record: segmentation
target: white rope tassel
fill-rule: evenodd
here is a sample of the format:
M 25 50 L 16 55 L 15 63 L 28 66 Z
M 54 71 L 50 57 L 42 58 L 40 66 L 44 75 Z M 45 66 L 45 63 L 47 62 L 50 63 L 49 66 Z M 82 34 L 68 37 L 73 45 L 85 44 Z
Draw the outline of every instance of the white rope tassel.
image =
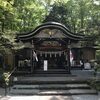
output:
M 34 58 L 35 56 L 36 61 L 38 61 L 38 58 L 36 53 L 35 52 L 34 50 L 33 53 Z

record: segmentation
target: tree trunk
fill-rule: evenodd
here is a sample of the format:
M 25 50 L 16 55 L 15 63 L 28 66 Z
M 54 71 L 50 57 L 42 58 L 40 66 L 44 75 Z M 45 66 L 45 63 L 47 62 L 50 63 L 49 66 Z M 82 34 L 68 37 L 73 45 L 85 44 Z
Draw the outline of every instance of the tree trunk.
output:
M 2 21 L 1 31 L 4 32 L 4 21 Z

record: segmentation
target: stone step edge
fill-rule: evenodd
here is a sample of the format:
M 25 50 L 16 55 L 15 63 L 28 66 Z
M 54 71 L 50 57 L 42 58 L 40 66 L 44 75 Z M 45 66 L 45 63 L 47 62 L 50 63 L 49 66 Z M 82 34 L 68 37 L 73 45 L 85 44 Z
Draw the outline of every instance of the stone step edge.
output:
M 26 80 L 22 81 L 15 81 L 12 83 L 16 85 L 17 84 L 27 84 L 25 85 L 32 84 L 40 84 L 38 85 L 43 84 L 68 84 L 66 83 L 71 84 L 81 84 L 79 83 L 87 84 L 89 82 L 85 81 L 29 81 Z
M 41 94 L 33 93 L 10 93 L 13 95 L 37 95 L 44 96 L 48 95 L 46 96 L 51 95 L 98 95 L 98 93 L 96 92 L 92 93 L 41 93 L 43 94 L 39 93 Z
M 46 90 L 50 89 L 51 90 L 60 90 L 58 89 L 64 90 L 77 89 L 92 89 L 89 87 L 56 87 L 58 88 L 50 87 L 46 88 L 48 87 L 41 87 L 39 88 L 12 88 L 15 89 L 25 89 L 23 90 L 28 89 L 26 90 L 31 89 L 32 90 L 33 89 Z

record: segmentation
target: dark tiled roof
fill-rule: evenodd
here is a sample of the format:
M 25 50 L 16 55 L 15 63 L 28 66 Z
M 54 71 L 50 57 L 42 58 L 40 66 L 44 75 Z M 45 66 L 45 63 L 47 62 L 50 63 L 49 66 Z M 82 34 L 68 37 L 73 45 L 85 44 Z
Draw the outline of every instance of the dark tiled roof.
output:
M 92 37 L 78 34 L 76 34 L 72 32 L 64 25 L 60 23 L 54 22 L 47 22 L 45 23 L 44 23 L 41 25 L 37 27 L 32 31 L 24 34 L 19 34 L 17 37 L 17 39 L 22 40 L 28 40 L 33 38 L 35 36 L 33 35 L 39 34 L 37 33 L 46 28 L 52 28 L 61 29 L 59 30 L 63 31 L 64 35 L 65 33 L 66 39 L 68 36 L 69 39 L 76 40 L 90 40 L 94 38 Z

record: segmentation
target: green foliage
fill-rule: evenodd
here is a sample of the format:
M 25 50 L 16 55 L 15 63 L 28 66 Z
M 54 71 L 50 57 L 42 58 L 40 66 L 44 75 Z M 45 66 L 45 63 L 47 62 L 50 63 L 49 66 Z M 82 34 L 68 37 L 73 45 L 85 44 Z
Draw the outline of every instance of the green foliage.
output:
M 96 58 L 100 60 L 100 51 L 99 49 L 96 53 Z
M 9 72 L 5 72 L 4 74 L 3 72 L 3 77 L 4 81 L 7 86 L 9 85 L 9 77 L 10 73 Z
M 4 51 L 4 52 L 8 50 L 8 51 L 14 48 L 15 45 L 16 47 L 15 38 L 16 34 L 22 32 L 24 33 L 25 32 L 33 30 L 33 29 L 43 21 L 45 13 L 45 9 L 43 5 L 40 4 L 38 0 L 0 0 L 0 52 L 3 51 Z
M 65 4 L 65 2 L 60 3 L 62 2 L 55 2 L 52 6 L 52 8 L 49 14 L 46 18 L 45 21 L 55 21 L 60 22 L 66 25 L 68 25 L 69 24 L 71 31 L 75 32 L 73 33 L 89 34 L 97 34 L 99 33 L 100 17 L 100 6 L 96 5 L 95 5 L 93 0 L 68 0 Z
M 95 79 L 91 79 L 93 80 L 89 80 L 88 82 L 90 86 L 98 91 L 100 91 L 100 81 L 99 81 Z
M 15 39 L 16 34 L 21 33 L 25 33 L 32 30 L 37 26 L 44 22 L 49 21 L 54 21 L 62 23 L 68 27 L 72 32 L 76 33 L 94 35 L 98 35 L 98 39 L 95 40 L 95 41 L 98 45 L 100 42 L 100 2 L 96 0 L 0 0 L 0 47 L 2 47 L 4 49 L 9 47 L 9 49 L 11 49 L 17 44 L 13 41 L 15 41 L 14 37 Z M 9 44 L 11 45 L 8 45 Z

